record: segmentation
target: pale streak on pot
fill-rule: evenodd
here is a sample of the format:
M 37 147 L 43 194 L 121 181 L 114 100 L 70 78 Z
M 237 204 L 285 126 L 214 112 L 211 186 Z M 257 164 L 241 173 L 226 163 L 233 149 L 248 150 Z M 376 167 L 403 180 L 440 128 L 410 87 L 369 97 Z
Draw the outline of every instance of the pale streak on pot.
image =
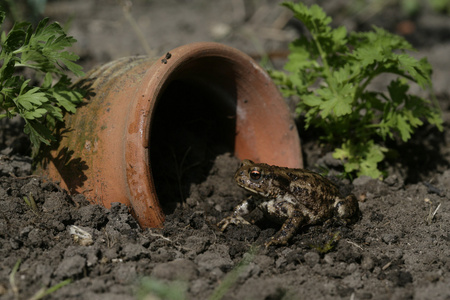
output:
M 282 97 L 266 72 L 247 55 L 233 48 L 215 43 L 193 43 L 171 50 L 169 58 L 165 55 L 156 60 L 147 58 L 127 58 L 115 61 L 95 69 L 85 76 L 85 81 L 89 81 L 94 93 L 74 115 L 66 116 L 66 128 L 72 130 L 65 133 L 58 147 L 52 150 L 42 162 L 41 172 L 58 181 L 72 193 L 83 193 L 91 202 L 110 207 L 112 202 L 120 202 L 128 205 L 142 227 L 162 227 L 164 216 L 157 197 L 150 158 L 152 132 L 162 128 L 154 128 L 153 120 L 158 111 L 157 104 L 164 99 L 165 92 L 175 80 L 191 84 L 196 88 L 205 88 L 212 94 L 211 111 L 215 109 L 223 114 L 235 114 L 235 122 L 232 127 L 227 127 L 232 120 L 221 125 L 232 131 L 229 136 L 234 138 L 234 153 L 238 158 L 290 167 L 303 167 L 298 134 L 294 122 Z

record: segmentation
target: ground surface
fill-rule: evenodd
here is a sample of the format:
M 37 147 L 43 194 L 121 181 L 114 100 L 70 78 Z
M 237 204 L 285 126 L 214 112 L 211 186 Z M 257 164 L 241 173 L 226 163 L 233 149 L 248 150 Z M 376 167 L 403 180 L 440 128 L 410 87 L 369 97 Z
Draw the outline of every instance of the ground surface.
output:
M 435 90 L 442 106 L 445 128 L 443 134 L 429 127 L 422 128 L 407 145 L 398 148 L 404 158 L 391 166 L 392 174 L 382 182 L 365 178 L 341 184 L 361 199 L 362 220 L 350 228 L 324 228 L 320 226 L 305 228 L 285 247 L 264 249 L 261 245 L 277 230 L 277 226 L 261 221 L 258 214 L 252 215 L 256 225 L 238 227 L 230 226 L 223 234 L 214 225 L 248 195 L 231 181 L 240 162 L 227 152 L 212 158 L 206 179 L 188 187 L 189 197 L 168 216 L 164 229 L 141 231 L 124 205 L 116 205 L 110 210 L 88 203 L 82 196 L 70 196 L 56 185 L 31 175 L 31 161 L 27 156 L 26 142 L 20 134 L 20 124 L 2 122 L 2 144 L 0 165 L 0 299 L 28 299 L 40 289 L 72 278 L 72 283 L 49 295 L 48 299 L 134 299 L 139 292 L 160 282 L 172 284 L 171 290 L 181 289 L 187 299 L 205 299 L 225 293 L 224 299 L 450 299 L 450 152 L 448 147 L 450 112 L 448 104 L 450 63 L 450 19 L 425 9 L 411 20 L 415 29 L 407 36 L 419 50 L 418 56 L 427 56 L 434 67 Z M 255 1 L 243 6 L 244 1 L 172 1 L 135 2 L 130 13 L 141 28 L 151 50 L 159 55 L 175 47 L 192 41 L 215 40 L 233 46 L 257 57 L 262 50 L 276 54 L 285 52 L 287 41 L 295 35 L 294 24 L 280 32 L 276 21 L 283 15 L 283 8 L 265 1 Z M 75 51 L 81 55 L 85 69 L 123 56 L 146 53 L 142 43 L 125 18 L 121 7 L 116 1 L 49 1 L 46 14 L 57 20 L 66 21 L 72 17 L 70 33 L 79 40 Z M 400 9 L 393 7 L 382 11 L 368 10 L 355 14 L 338 1 L 332 1 L 325 8 L 334 16 L 336 24 L 343 24 L 350 28 L 366 28 L 367 24 L 375 23 L 392 31 L 404 30 L 404 18 Z M 329 162 L 314 138 L 302 132 L 307 167 L 312 168 Z M 339 237 L 334 250 L 324 255 L 319 251 L 338 232 Z M 85 230 L 93 238 L 74 238 L 70 230 Z M 12 285 L 9 276 L 19 258 L 21 262 Z M 24 197 L 35 199 L 37 209 L 32 209 L 24 202 Z M 234 279 L 229 287 L 223 285 Z M 222 284 L 223 290 L 215 290 Z

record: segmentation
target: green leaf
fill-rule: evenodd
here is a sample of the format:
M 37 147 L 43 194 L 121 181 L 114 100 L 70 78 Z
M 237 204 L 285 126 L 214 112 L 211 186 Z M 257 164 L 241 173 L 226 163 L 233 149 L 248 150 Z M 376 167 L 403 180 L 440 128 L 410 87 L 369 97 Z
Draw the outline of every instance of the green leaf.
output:
M 48 101 L 46 94 L 42 92 L 37 92 L 41 89 L 38 87 L 33 88 L 25 92 L 25 87 L 26 87 L 29 80 L 28 80 L 26 81 L 25 81 L 21 88 L 19 96 L 16 98 L 15 102 L 20 106 L 28 110 L 30 110 L 35 106 L 41 105 L 43 103 Z
M 284 66 L 285 70 L 292 72 L 296 72 L 299 70 L 310 68 L 315 68 L 320 66 L 316 61 L 311 59 L 310 51 L 305 47 L 305 42 L 307 43 L 306 39 L 302 38 L 290 44 L 290 48 L 291 52 L 288 57 L 288 63 Z
M 431 68 L 426 60 L 427 59 L 419 61 L 411 56 L 405 54 L 397 55 L 398 62 L 400 70 L 404 70 L 410 74 L 419 85 L 423 88 L 430 87 L 431 85 L 431 71 L 430 73 Z
M 16 58 L 10 53 L 2 53 L 3 63 L 0 69 L 0 78 L 2 82 L 7 79 L 12 77 L 15 71 Z
M 340 148 L 336 148 L 333 154 L 334 158 L 344 161 L 345 172 L 350 173 L 357 171 L 357 176 L 369 176 L 373 178 L 379 178 L 383 175 L 378 169 L 378 163 L 384 159 L 384 154 L 388 149 L 375 144 L 373 140 L 368 141 L 367 144 L 353 145 L 349 139 L 348 141 L 342 144 Z
M 38 108 L 34 110 L 30 110 L 23 113 L 24 118 L 28 119 L 29 120 L 39 119 L 40 118 L 47 113 L 47 110 L 43 108 Z
M 331 17 L 328 17 L 324 11 L 317 5 L 313 5 L 309 8 L 302 3 L 285 2 L 281 4 L 290 9 L 294 14 L 296 18 L 300 20 L 305 24 L 307 28 L 315 28 L 319 32 L 323 31 L 327 31 L 327 25 L 332 21 Z
M 78 56 L 70 54 L 70 56 L 68 52 L 64 52 L 62 53 L 61 54 L 60 61 L 72 72 L 77 76 L 84 76 L 84 72 L 82 70 L 83 68 L 79 65 L 72 62 L 78 60 L 79 58 Z
M 319 106 L 320 107 L 323 102 L 323 100 L 319 97 L 316 96 L 312 94 L 308 94 L 310 95 L 303 95 L 302 99 L 300 100 L 304 101 L 302 102 L 308 106 L 313 107 Z
M 348 159 L 346 158 L 350 157 L 350 152 L 348 147 L 346 144 L 342 144 L 341 147 L 342 148 L 336 148 L 332 155 L 334 157 L 332 158 L 343 160 Z
M 336 81 L 337 84 L 342 84 L 340 85 L 347 83 L 349 79 L 352 75 L 354 76 L 355 74 L 352 74 L 351 67 L 351 66 L 347 64 L 340 68 L 339 68 L 332 73 L 333 77 Z
M 326 87 L 323 87 L 315 91 L 323 100 L 320 106 L 322 110 L 321 115 L 325 119 L 333 111 L 335 116 L 341 116 L 346 115 L 352 112 L 352 103 L 353 99 L 354 89 L 350 84 L 346 84 L 339 88 L 338 95 L 335 95 L 332 90 Z
M 48 72 L 45 75 L 44 80 L 41 87 L 44 89 L 49 89 L 51 86 L 53 82 L 53 78 L 52 73 Z
M 31 144 L 36 145 L 35 149 L 38 150 L 41 143 L 48 145 L 50 144 L 50 142 L 55 140 L 51 133 L 51 132 L 48 128 L 37 121 L 33 120 L 27 120 L 25 125 L 24 128 L 24 132 L 30 136 Z
M 22 29 L 16 28 L 19 26 L 14 26 L 13 28 L 6 37 L 6 39 L 2 46 L 2 51 L 9 52 L 13 52 L 22 47 L 25 41 L 26 36 L 26 32 Z
M 402 104 L 405 100 L 407 96 L 406 95 L 409 88 L 407 84 L 398 79 L 390 82 L 389 86 L 387 87 L 389 94 L 390 97 L 396 106 L 398 106 Z
M 53 90 L 52 93 L 53 97 L 57 100 L 58 105 L 61 106 L 67 111 L 71 113 L 75 113 L 76 111 L 77 104 L 79 103 L 78 99 L 82 99 L 82 96 L 80 92 L 74 91 L 57 90 Z
M 380 49 L 373 45 L 367 45 L 354 50 L 352 55 L 358 62 L 361 66 L 362 67 L 368 66 L 373 64 L 377 62 L 383 62 L 384 58 L 383 54 L 381 53 Z
M 333 42 L 336 46 L 336 50 L 335 48 L 334 51 L 338 51 L 338 48 L 339 50 L 341 46 L 346 46 L 347 42 L 347 31 L 345 27 L 343 26 L 341 26 L 336 29 L 332 31 L 332 33 L 331 37 L 333 41 Z
M 52 118 L 51 119 L 53 123 L 53 120 L 62 121 L 63 121 L 63 113 L 61 109 L 61 108 L 58 107 L 53 105 L 47 104 L 43 104 L 42 107 L 44 109 L 47 111 L 46 119 Z
M 35 32 L 33 36 L 36 38 L 38 38 L 45 39 L 51 36 L 55 31 L 53 28 L 55 26 L 53 25 L 46 28 L 47 25 L 49 21 L 49 18 L 43 18 L 38 24 L 36 28 Z
M 438 129 L 438 130 L 442 132 L 443 130 L 443 122 L 440 111 L 430 111 L 427 117 L 427 121 L 431 124 L 436 126 Z
M 411 127 L 406 120 L 406 118 L 402 115 L 397 115 L 397 120 L 396 124 L 399 131 L 401 135 L 402 140 L 405 141 L 409 140 L 410 136 L 411 138 L 412 129 Z
M 369 176 L 373 178 L 381 178 L 382 174 L 378 169 L 378 163 L 384 159 L 384 153 L 387 149 L 378 145 L 374 145 L 373 140 L 369 145 L 368 149 L 365 154 L 361 160 L 359 169 L 358 176 Z

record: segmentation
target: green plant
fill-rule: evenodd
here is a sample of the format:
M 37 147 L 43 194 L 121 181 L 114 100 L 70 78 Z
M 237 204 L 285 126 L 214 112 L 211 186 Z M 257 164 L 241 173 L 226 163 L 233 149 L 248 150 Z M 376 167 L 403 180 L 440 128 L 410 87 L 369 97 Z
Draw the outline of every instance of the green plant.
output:
M 249 251 L 244 255 L 242 259 L 225 277 L 219 286 L 216 287 L 209 298 L 209 300 L 218 300 L 222 299 L 226 294 L 238 280 L 240 275 L 244 272 L 246 267 L 253 261 L 255 257 L 259 252 L 260 248 L 256 246 L 252 246 Z
M 23 196 L 24 201 L 34 214 L 38 215 L 39 214 L 39 210 L 38 209 L 35 201 L 33 196 L 31 192 L 29 193 L 29 197 L 25 196 Z
M 71 283 L 71 279 L 67 279 L 54 285 L 49 288 L 44 287 L 37 291 L 30 299 L 31 300 L 37 300 L 42 299 L 46 296 L 47 296 L 68 284 Z M 16 283 L 15 278 L 17 272 L 21 263 L 21 260 L 19 259 L 14 266 L 10 274 L 9 279 L 9 280 L 14 296 L 15 299 L 20 299 L 19 294 L 19 289 Z
M 161 280 L 149 277 L 145 277 L 140 280 L 140 282 L 136 296 L 137 299 L 157 299 L 178 300 L 182 300 L 186 299 L 187 282 L 181 281 L 176 281 L 167 283 Z
M 450 0 L 430 0 L 430 5 L 435 11 L 442 12 L 449 14 L 450 12 Z M 405 1 L 407 0 L 403 0 Z
M 321 254 L 326 254 L 334 250 L 337 244 L 341 237 L 339 232 L 335 232 L 331 237 L 325 244 L 321 245 L 312 245 L 314 244 L 308 245 L 312 248 L 315 249 Z
M 293 11 L 296 18 L 303 22 L 309 32 L 309 36 L 303 36 L 290 44 L 290 52 L 289 59 L 284 68 L 289 74 L 279 71 L 270 71 L 272 77 L 286 97 L 295 95 L 301 98 L 295 111 L 305 117 L 305 128 L 313 127 L 322 129 L 324 134 L 320 139 L 335 147 L 333 156 L 344 161 L 344 167 L 347 174 L 356 172 L 358 176 L 363 175 L 379 178 L 382 174 L 377 165 L 384 160 L 387 150 L 382 141 L 398 136 L 405 142 L 409 140 L 415 128 L 423 124 L 423 119 L 435 125 L 442 131 L 442 121 L 438 105 L 434 102 L 408 93 L 409 83 L 416 83 L 423 89 L 431 91 L 431 67 L 426 59 L 417 60 L 405 52 L 415 50 L 405 39 L 374 26 L 371 32 L 350 33 L 342 26 L 334 29 L 329 26 L 332 20 L 318 5 L 308 7 L 300 3 L 282 3 Z M 389 73 L 395 77 L 384 91 L 369 90 L 369 84 L 376 78 Z
M 136 299 L 149 299 L 154 297 L 158 299 L 177 300 L 186 299 L 187 282 L 178 280 L 171 282 L 166 282 L 155 278 L 147 277 L 143 277 L 139 282 L 138 289 L 136 295 Z M 221 300 L 229 290 L 238 280 L 240 275 L 244 272 L 246 267 L 253 261 L 260 249 L 259 247 L 252 246 L 242 259 L 225 277 L 212 293 L 208 300 Z
M 83 76 L 82 67 L 73 62 L 80 57 L 63 49 L 71 46 L 76 41 L 73 37 L 67 36 L 59 24 L 55 23 L 49 24 L 48 18 L 41 20 L 34 31 L 31 24 L 27 22 L 16 23 L 8 33 L 2 32 L 0 40 L 1 49 L 0 56 L 0 119 L 6 117 L 11 118 L 18 115 L 24 119 L 25 123 L 24 132 L 29 135 L 32 144 L 33 154 L 37 154 L 41 143 L 49 145 L 54 139 L 51 133 L 57 122 L 63 121 L 63 112 L 75 113 L 77 105 L 81 103 L 83 95 L 82 90 L 71 88 L 71 81 L 65 73 L 66 69 L 78 76 Z M 26 69 L 42 81 L 41 86 L 33 86 L 31 79 L 26 79 L 17 72 Z M 0 10 L 0 25 L 4 23 L 5 13 Z

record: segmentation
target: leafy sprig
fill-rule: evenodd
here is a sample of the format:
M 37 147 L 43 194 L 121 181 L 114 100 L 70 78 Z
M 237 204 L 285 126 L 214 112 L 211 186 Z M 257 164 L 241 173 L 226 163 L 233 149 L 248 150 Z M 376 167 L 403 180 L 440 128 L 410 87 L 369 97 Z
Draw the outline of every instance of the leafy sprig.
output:
M 6 117 L 11 118 L 17 115 L 21 116 L 25 122 L 24 132 L 29 135 L 33 149 L 33 154 L 37 153 L 42 142 L 48 145 L 55 139 L 51 133 L 57 122 L 62 122 L 64 112 L 74 113 L 78 104 L 83 100 L 83 90 L 71 88 L 71 81 L 66 74 L 67 70 L 78 76 L 83 76 L 82 67 L 74 63 L 79 57 L 73 53 L 65 50 L 76 42 L 74 38 L 67 35 L 58 23 L 49 24 L 49 19 L 45 18 L 37 26 L 35 31 L 30 23 L 26 22 L 16 23 L 8 33 L 2 32 L 0 39 L 1 50 L 0 55 L 0 119 Z M 29 69 L 34 73 L 34 77 L 42 78 L 41 86 L 33 86 L 31 79 L 27 79 L 18 72 L 24 69 Z M 0 10 L 0 25 L 4 23 L 5 13 Z
M 333 156 L 344 161 L 345 172 L 378 178 L 383 174 L 377 166 L 383 160 L 388 149 L 382 143 L 387 139 L 394 139 L 397 135 L 405 142 L 410 139 L 413 132 L 425 120 L 442 130 L 441 111 L 435 102 L 415 95 L 408 94 L 409 83 L 415 83 L 424 90 L 432 91 L 431 67 L 425 58 L 418 60 L 408 54 L 413 48 L 405 39 L 374 26 L 373 31 L 367 32 L 348 33 L 344 26 L 333 29 L 330 25 L 332 20 L 317 4 L 308 7 L 301 3 L 284 2 L 283 5 L 294 11 L 294 17 L 302 21 L 309 32 L 309 36 L 304 35 L 290 44 L 290 54 L 285 69 L 289 74 L 279 71 L 270 71 L 272 77 L 279 86 L 286 97 L 295 95 L 301 97 L 295 112 L 304 116 L 306 128 L 311 127 L 321 128 L 324 132 L 323 141 L 336 146 Z M 393 79 L 384 91 L 369 90 L 369 86 L 375 78 L 391 74 Z

